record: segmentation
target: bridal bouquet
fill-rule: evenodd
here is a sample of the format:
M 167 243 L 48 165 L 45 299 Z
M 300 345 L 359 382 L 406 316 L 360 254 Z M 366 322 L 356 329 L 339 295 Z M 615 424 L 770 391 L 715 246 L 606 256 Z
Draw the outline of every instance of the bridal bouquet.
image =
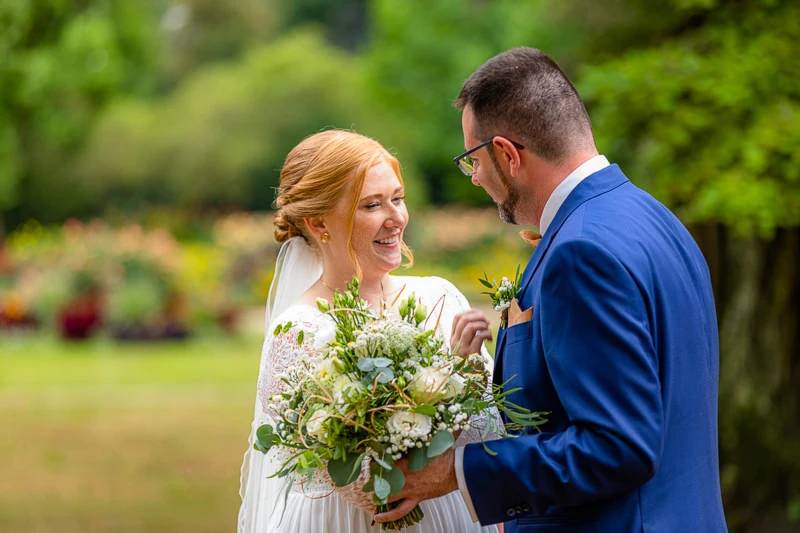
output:
M 353 482 L 360 476 L 363 458 L 370 457 L 369 478 L 362 490 L 372 493 L 379 512 L 391 509 L 387 499 L 402 489 L 406 479 L 400 469 L 394 467 L 394 461 L 407 456 L 409 469 L 415 472 L 452 446 L 457 432 L 469 426 L 471 416 L 496 408 L 508 416 L 506 427 L 486 427 L 483 437 L 491 430 L 498 434 L 535 428 L 544 422 L 542 415 L 505 402 L 505 398 L 516 390 L 502 391 L 502 387 L 492 387 L 486 359 L 480 353 L 460 358 L 434 335 L 435 327 L 427 328 L 427 309 L 417 304 L 414 294 L 399 303 L 399 319 L 372 312 L 359 296 L 358 281 L 354 280 L 344 293 L 335 293 L 332 304 L 320 298 L 316 305 L 335 320 L 335 336 L 319 356 L 301 358 L 279 377 L 285 386 L 282 393 L 272 397 L 268 409 L 277 423 L 258 427 L 254 448 L 265 453 L 274 446 L 281 446 L 292 451 L 275 475 L 289 478 L 289 484 L 311 480 L 317 468 L 325 468 L 336 485 L 341 487 Z M 419 522 L 424 515 L 417 506 L 412 512 L 396 522 L 382 524 L 383 529 L 401 529 Z M 276 326 L 275 335 L 290 331 L 292 323 Z M 309 341 L 301 330 L 297 336 L 298 345 Z

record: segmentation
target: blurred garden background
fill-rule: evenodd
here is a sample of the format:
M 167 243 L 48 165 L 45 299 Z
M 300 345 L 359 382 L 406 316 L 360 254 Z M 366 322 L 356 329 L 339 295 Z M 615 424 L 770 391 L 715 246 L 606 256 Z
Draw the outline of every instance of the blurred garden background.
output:
M 512 46 L 533 45 L 552 55 L 575 81 L 592 117 L 600 150 L 683 219 L 704 250 L 714 281 L 721 338 L 720 413 L 721 484 L 731 532 L 800 532 L 800 139 L 800 74 L 795 61 L 800 37 L 800 5 L 794 0 L 495 0 L 0 0 L 0 532 L 232 532 L 238 507 L 238 471 L 251 419 L 263 327 L 263 308 L 276 254 L 270 211 L 281 164 L 289 149 L 310 133 L 332 127 L 350 128 L 377 138 L 401 159 L 412 218 L 406 236 L 418 259 L 410 273 L 448 276 L 476 305 L 484 305 L 477 277 L 507 275 L 531 253 L 512 228 L 501 224 L 487 197 L 457 170 L 450 159 L 463 150 L 459 113 L 450 105 L 464 80 L 489 57 Z

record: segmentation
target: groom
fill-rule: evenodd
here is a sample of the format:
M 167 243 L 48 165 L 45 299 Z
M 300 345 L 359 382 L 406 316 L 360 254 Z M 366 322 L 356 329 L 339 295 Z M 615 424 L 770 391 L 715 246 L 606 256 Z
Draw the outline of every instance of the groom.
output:
M 523 388 L 509 400 L 535 411 L 551 412 L 541 433 L 487 443 L 497 456 L 489 456 L 478 443 L 445 453 L 419 472 L 409 473 L 396 510 L 375 517 L 380 522 L 407 514 L 417 502 L 459 489 L 473 518 L 484 524 L 505 522 L 506 533 L 518 531 L 636 533 L 641 532 L 697 533 L 726 531 L 720 492 L 717 433 L 718 341 L 714 302 L 707 264 L 692 237 L 674 215 L 597 153 L 588 115 L 573 85 L 550 57 L 532 48 L 517 48 L 490 59 L 466 81 L 457 100 L 467 151 L 456 159 L 457 165 L 493 198 L 505 223 L 537 226 L 543 237 L 522 274 L 517 310 L 509 313 L 508 328 L 498 332 L 495 380 Z M 485 337 L 485 318 L 475 310 L 461 315 L 454 325 L 455 341 L 474 350 Z

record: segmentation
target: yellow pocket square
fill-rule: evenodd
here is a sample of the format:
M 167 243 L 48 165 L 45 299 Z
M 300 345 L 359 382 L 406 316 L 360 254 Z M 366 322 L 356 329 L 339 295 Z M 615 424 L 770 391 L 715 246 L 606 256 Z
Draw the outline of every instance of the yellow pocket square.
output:
M 508 314 L 508 327 L 509 327 L 529 321 L 532 319 L 533 307 L 529 308 L 523 311 L 520 307 L 516 298 L 514 298 L 511 303 Z

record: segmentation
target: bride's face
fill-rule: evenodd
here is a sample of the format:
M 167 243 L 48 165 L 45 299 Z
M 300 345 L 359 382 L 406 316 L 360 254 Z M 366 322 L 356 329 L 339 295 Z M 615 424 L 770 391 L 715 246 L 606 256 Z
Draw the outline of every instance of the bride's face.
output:
M 408 222 L 408 213 L 405 205 L 403 186 L 390 165 L 385 162 L 380 162 L 367 171 L 353 220 L 352 246 L 358 260 L 364 278 L 379 277 L 397 268 L 402 263 L 401 242 L 403 232 Z M 351 207 L 351 194 L 346 193 L 339 203 L 326 219 L 326 224 L 331 235 L 331 241 L 323 246 L 327 247 L 338 270 L 352 270 L 353 266 L 347 248 L 347 223 Z

